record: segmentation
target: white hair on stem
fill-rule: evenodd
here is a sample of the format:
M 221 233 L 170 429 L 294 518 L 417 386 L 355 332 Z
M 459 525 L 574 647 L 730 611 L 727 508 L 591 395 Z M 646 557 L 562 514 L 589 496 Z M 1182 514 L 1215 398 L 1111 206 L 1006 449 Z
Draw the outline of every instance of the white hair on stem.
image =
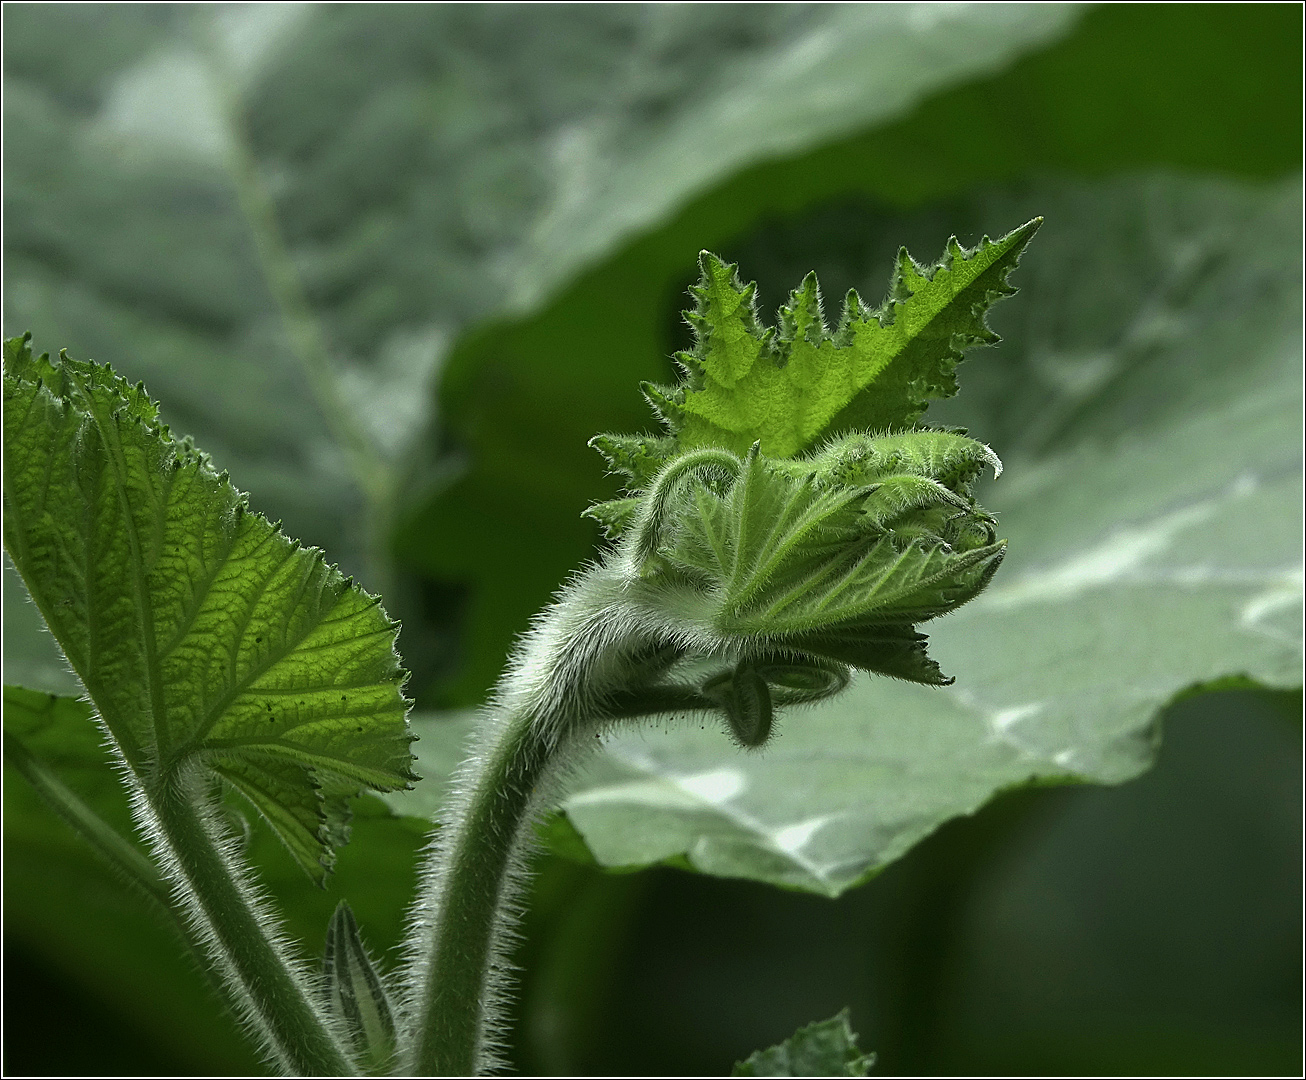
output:
M 253 1037 L 263 1058 L 287 1074 L 295 1073 L 296 1050 L 279 1037 L 263 1013 L 206 908 L 204 890 L 196 885 L 176 850 L 176 843 L 159 811 L 158 799 L 172 799 L 191 809 L 234 888 L 272 952 L 289 976 L 303 989 L 305 1000 L 323 1027 L 342 1046 L 349 1046 L 347 1035 L 326 1010 L 320 974 L 298 955 L 245 857 L 239 841 L 220 810 L 219 781 L 197 762 L 176 772 L 158 791 L 149 791 L 119 752 L 120 767 L 136 824 L 165 880 L 170 884 L 175 907 L 182 912 L 196 942 L 206 952 L 227 993 L 228 1001 L 241 1025 Z
M 496 828 L 512 830 L 494 896 L 481 898 L 494 907 L 479 1002 L 479 1033 L 471 1064 L 478 1075 L 502 1066 L 513 967 L 510 954 L 517 941 L 530 858 L 536 847 L 533 824 L 556 800 L 567 779 L 597 743 L 596 735 L 622 721 L 613 711 L 614 699 L 630 686 L 641 652 L 666 648 L 674 655 L 691 650 L 708 653 L 721 650 L 722 640 L 707 627 L 669 613 L 665 585 L 654 599 L 636 572 L 627 544 L 602 561 L 579 571 L 523 635 L 471 741 L 467 757 L 457 771 L 436 832 L 426 850 L 415 903 L 410 913 L 403 992 L 404 1046 L 417 1046 L 433 992 L 433 969 L 440 959 L 440 933 L 454 860 L 474 838 L 468 835 L 468 816 L 505 741 L 518 738 L 517 753 L 531 761 L 525 770 L 531 789 L 512 792 L 520 811 L 513 820 L 496 822 Z M 526 717 L 526 734 L 517 729 Z

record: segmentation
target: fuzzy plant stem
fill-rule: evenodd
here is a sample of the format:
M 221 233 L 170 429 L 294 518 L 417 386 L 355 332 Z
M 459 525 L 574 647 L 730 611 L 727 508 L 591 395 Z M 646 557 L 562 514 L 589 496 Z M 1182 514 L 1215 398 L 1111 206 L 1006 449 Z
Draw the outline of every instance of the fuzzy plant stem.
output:
M 632 597 L 642 588 L 631 564 L 593 566 L 569 586 L 521 643 L 478 732 L 476 745 L 455 778 L 454 790 L 430 849 L 410 921 L 401 1043 L 402 1068 L 408 1075 L 475 1075 L 497 1066 L 514 930 L 536 815 L 550 805 L 566 775 L 608 727 L 627 718 L 713 707 L 693 690 L 662 686 L 657 679 L 683 651 L 656 618 L 642 618 Z
M 216 995 L 227 1005 L 235 1005 L 225 987 L 205 961 L 203 948 L 155 865 L 130 841 L 98 815 L 59 778 L 57 774 L 35 756 L 7 730 L 3 735 L 3 754 L 5 762 L 14 765 L 51 809 L 97 852 L 116 876 L 147 902 L 164 923 L 175 932 L 190 954 L 196 970 L 202 974 Z
M 502 716 L 497 740 L 483 757 L 465 792 L 462 812 L 438 841 L 438 861 L 429 876 L 437 915 L 427 930 L 419 991 L 412 1009 L 407 1071 L 415 1075 L 468 1076 L 482 1071 L 493 1048 L 487 1044 L 501 990 L 495 978 L 505 959 L 499 952 L 511 933 L 512 909 L 534 795 L 550 761 L 550 748 L 539 733 L 532 714 L 525 710 Z
M 13 765 L 51 809 L 94 849 L 113 870 L 118 878 L 130 885 L 137 894 L 147 899 L 156 912 L 164 917 L 189 940 L 185 923 L 174 906 L 166 885 L 155 866 L 128 840 L 91 809 L 49 768 L 8 731 L 3 731 L 3 756 L 6 763 Z
M 285 953 L 269 913 L 263 911 L 237 864 L 227 855 L 214 810 L 196 790 L 200 785 L 177 778 L 138 795 L 138 808 L 154 827 L 166 875 L 177 883 L 182 901 L 249 1023 L 255 1027 L 281 1067 L 292 1075 L 325 1076 L 357 1075 L 357 1071 L 314 1000 L 310 982 Z

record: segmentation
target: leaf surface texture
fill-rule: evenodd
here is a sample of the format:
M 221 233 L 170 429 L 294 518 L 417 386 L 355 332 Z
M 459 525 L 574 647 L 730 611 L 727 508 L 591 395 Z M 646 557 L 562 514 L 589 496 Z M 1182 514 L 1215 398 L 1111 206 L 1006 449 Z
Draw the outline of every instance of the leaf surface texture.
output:
M 13 339 L 5 352 L 5 544 L 45 618 L 129 764 L 145 782 L 195 757 L 235 784 L 264 813 L 305 868 L 320 877 L 342 837 L 330 824 L 345 817 L 345 795 L 364 787 L 390 791 L 411 781 L 401 670 L 394 649 L 395 628 L 372 598 L 349 582 L 314 549 L 304 549 L 247 506 L 246 500 L 188 440 L 174 440 L 141 386 L 132 387 L 105 366 L 33 354 L 24 339 Z

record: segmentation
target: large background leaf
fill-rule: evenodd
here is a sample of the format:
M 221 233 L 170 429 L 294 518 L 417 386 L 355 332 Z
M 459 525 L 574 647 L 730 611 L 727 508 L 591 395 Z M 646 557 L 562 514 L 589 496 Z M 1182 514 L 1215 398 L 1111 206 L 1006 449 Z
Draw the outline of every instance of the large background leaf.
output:
M 831 296 L 854 283 L 878 299 L 889 255 L 902 241 L 932 257 L 949 231 L 994 232 L 1020 204 L 1012 187 L 1037 173 L 1095 178 L 1160 167 L 1250 181 L 1289 177 L 1300 168 L 1300 12 L 1292 5 L 1120 5 L 1051 11 L 1064 36 L 1040 37 L 1037 6 L 916 9 L 911 94 L 895 103 L 833 91 L 824 98 L 768 90 L 833 49 L 874 48 L 853 30 L 884 25 L 876 6 L 591 7 L 508 19 L 500 9 L 249 5 L 225 8 L 253 133 L 295 255 L 371 438 L 412 480 L 403 501 L 420 503 L 438 480 L 425 386 L 460 329 L 507 303 L 536 304 L 524 320 L 461 339 L 441 383 L 446 445 L 468 464 L 466 479 L 397 533 L 401 572 L 385 606 L 407 620 L 401 649 L 428 701 L 480 701 L 513 635 L 596 543 L 579 511 L 616 490 L 584 443 L 596 430 L 638 430 L 649 422 L 634 380 L 670 378 L 669 354 L 689 344 L 677 319 L 702 246 L 741 262 L 771 308 L 813 267 Z M 870 884 L 834 900 L 673 871 L 613 876 L 550 857 L 532 895 L 516 1044 L 523 1072 L 709 1074 L 845 1005 L 887 1073 L 1294 1073 L 1300 1068 L 1299 731 L 1246 694 L 1193 698 L 1175 712 L 1157 768 L 1125 788 L 1027 791 L 946 825 Z M 223 144 L 188 39 L 172 7 L 5 5 L 6 334 L 27 330 L 145 378 L 173 420 L 252 489 L 254 504 L 364 577 L 375 533 L 288 349 L 216 154 Z M 6 783 L 6 974 L 26 991 L 6 996 L 5 1066 L 19 1072 L 247 1072 L 193 974 L 40 805 L 15 815 L 24 787 Z M 252 843 L 298 934 L 315 946 L 342 891 L 374 947 L 396 942 L 420 824 L 360 814 L 330 892 L 316 891 L 256 822 Z M 1002 420 L 1003 392 L 1055 398 L 1061 362 L 985 383 L 1026 340 L 1056 334 L 1059 304 L 1028 306 L 1021 295 L 1002 314 L 1048 320 L 1045 333 L 1004 322 L 1007 344 L 961 367 L 969 419 L 1009 457 L 1033 409 Z M 769 140 L 766 161 L 677 134 L 692 101 L 706 91 L 705 118 L 763 103 L 739 129 Z M 25 648 L 37 670 L 61 682 L 49 640 L 13 632 L 12 612 L 35 614 L 5 577 L 5 671 Z M 595 295 L 625 319 L 613 334 L 589 316 Z M 1159 278 L 1144 244 L 1129 296 Z M 1127 407 L 1092 418 L 1098 432 L 1131 428 Z M 150 986 L 124 994 L 121 972 L 153 965 Z M 1013 502 L 1020 493 L 1013 468 L 990 493 Z M 970 193 L 1008 184 L 1008 202 L 980 204 Z M 991 17 L 1010 35 L 971 51 Z M 572 201 L 540 224 L 554 192 Z
M 800 151 L 900 112 L 935 87 L 987 70 L 1069 28 L 1078 9 L 1003 5 L 992 11 L 839 6 L 381 7 L 255 5 L 213 9 L 240 81 L 249 145 L 275 197 L 282 229 L 360 426 L 419 498 L 437 480 L 429 439 L 431 381 L 452 335 L 477 319 L 538 300 L 632 231 L 657 221 L 689 194 L 760 158 Z M 6 334 L 32 333 L 144 379 L 169 407 L 169 417 L 256 492 L 254 505 L 379 590 L 386 580 L 385 524 L 372 522 L 322 419 L 267 287 L 222 159 L 230 140 L 185 6 L 160 5 L 152 18 L 93 7 L 53 15 L 39 8 L 6 13 Z M 390 603 L 409 622 L 414 654 L 441 652 L 442 632 L 417 633 L 422 616 L 440 621 L 457 612 L 458 590 L 433 586 Z

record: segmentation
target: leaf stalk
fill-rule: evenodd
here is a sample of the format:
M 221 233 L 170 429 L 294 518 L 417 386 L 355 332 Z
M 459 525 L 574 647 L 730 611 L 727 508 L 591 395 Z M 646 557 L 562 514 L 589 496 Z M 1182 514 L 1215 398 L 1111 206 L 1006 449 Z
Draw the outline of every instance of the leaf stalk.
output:
M 283 1069 L 293 1075 L 324 1076 L 357 1076 L 357 1070 L 321 1009 L 309 973 L 291 959 L 269 912 L 265 911 L 230 849 L 202 780 L 193 770 L 147 790 L 137 789 L 135 803 L 157 841 L 157 856 L 178 890 L 180 900 L 248 1022 Z

